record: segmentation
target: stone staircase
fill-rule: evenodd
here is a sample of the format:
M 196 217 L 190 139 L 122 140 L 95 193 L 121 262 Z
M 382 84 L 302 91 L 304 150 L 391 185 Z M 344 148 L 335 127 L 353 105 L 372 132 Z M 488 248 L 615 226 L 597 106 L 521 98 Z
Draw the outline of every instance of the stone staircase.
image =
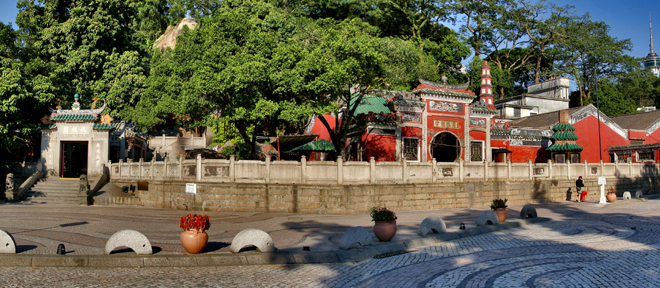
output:
M 71 204 L 78 204 L 79 179 L 43 178 L 36 183 L 30 190 L 26 192 L 22 200 L 26 202 L 37 203 Z

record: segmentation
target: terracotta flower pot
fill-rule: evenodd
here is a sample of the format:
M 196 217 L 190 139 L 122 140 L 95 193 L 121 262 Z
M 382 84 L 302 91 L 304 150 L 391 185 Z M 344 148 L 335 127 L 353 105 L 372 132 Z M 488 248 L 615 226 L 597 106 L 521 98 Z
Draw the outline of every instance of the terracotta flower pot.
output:
M 616 198 L 616 194 L 614 193 L 610 193 L 612 194 L 607 194 L 606 196 L 607 202 L 615 202 Z
M 376 221 L 374 227 L 374 233 L 378 239 L 382 242 L 386 242 L 391 240 L 394 236 L 396 233 L 397 229 L 396 220 L 392 223 L 390 223 L 382 221 Z
M 508 215 L 508 212 L 506 208 L 497 208 L 494 210 L 498 216 L 498 220 L 500 224 L 501 223 L 505 222 L 506 219 Z
M 207 244 L 208 240 L 208 234 L 205 232 L 198 232 L 195 230 L 189 230 L 181 233 L 181 242 L 187 252 L 191 254 L 196 254 L 202 252 Z

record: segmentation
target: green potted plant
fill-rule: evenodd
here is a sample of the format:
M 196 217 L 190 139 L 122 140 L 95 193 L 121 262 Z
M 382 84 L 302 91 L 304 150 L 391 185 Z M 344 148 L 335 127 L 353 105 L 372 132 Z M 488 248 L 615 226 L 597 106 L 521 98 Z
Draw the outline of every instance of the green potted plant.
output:
M 505 209 L 509 206 L 506 205 L 508 199 L 503 199 L 499 198 L 493 200 L 491 205 L 490 206 L 491 209 L 495 211 L 498 216 L 498 220 L 500 224 L 501 223 L 505 221 L 508 215 L 508 211 Z
M 181 240 L 182 244 L 188 253 L 195 254 L 200 253 L 206 247 L 208 240 L 208 235 L 205 231 L 210 227 L 209 216 L 207 215 L 189 214 L 180 218 L 180 227 L 183 231 L 181 234 Z
M 397 218 L 395 213 L 383 206 L 384 207 L 373 207 L 370 215 L 375 223 L 374 228 L 374 233 L 381 242 L 385 242 L 389 241 L 393 238 L 396 233 L 397 227 L 396 222 Z

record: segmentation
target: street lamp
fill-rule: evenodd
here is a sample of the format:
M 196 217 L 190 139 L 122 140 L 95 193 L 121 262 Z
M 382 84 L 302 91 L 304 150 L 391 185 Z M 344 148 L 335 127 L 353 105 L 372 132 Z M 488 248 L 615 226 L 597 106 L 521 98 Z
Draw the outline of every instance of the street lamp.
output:
M 597 104 L 597 115 L 598 123 L 597 121 L 598 131 L 599 153 L 600 161 L 602 161 L 602 156 L 601 137 L 601 132 L 600 125 L 601 127 L 600 114 L 599 102 L 597 80 L 598 82 L 596 71 L 596 67 L 594 70 L 595 87 L 595 91 Z

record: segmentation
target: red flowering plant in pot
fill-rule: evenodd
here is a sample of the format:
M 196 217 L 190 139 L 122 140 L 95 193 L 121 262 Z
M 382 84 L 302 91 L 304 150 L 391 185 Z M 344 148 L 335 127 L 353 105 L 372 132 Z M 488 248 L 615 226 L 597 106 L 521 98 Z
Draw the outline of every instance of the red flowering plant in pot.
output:
M 370 215 L 375 223 L 374 228 L 374 233 L 378 239 L 382 242 L 390 241 L 396 233 L 397 227 L 396 222 L 397 218 L 395 213 L 385 207 L 373 207 Z
M 508 211 L 505 209 L 509 206 L 506 205 L 508 199 L 504 198 L 506 199 L 495 199 L 493 200 L 491 205 L 490 206 L 491 209 L 495 211 L 498 216 L 498 220 L 500 224 L 501 223 L 505 221 L 508 215 Z
M 180 227 L 183 231 L 181 234 L 181 240 L 182 244 L 188 253 L 195 254 L 200 253 L 205 247 L 208 241 L 208 235 L 205 231 L 210 227 L 209 216 L 206 215 L 189 214 L 180 218 Z

